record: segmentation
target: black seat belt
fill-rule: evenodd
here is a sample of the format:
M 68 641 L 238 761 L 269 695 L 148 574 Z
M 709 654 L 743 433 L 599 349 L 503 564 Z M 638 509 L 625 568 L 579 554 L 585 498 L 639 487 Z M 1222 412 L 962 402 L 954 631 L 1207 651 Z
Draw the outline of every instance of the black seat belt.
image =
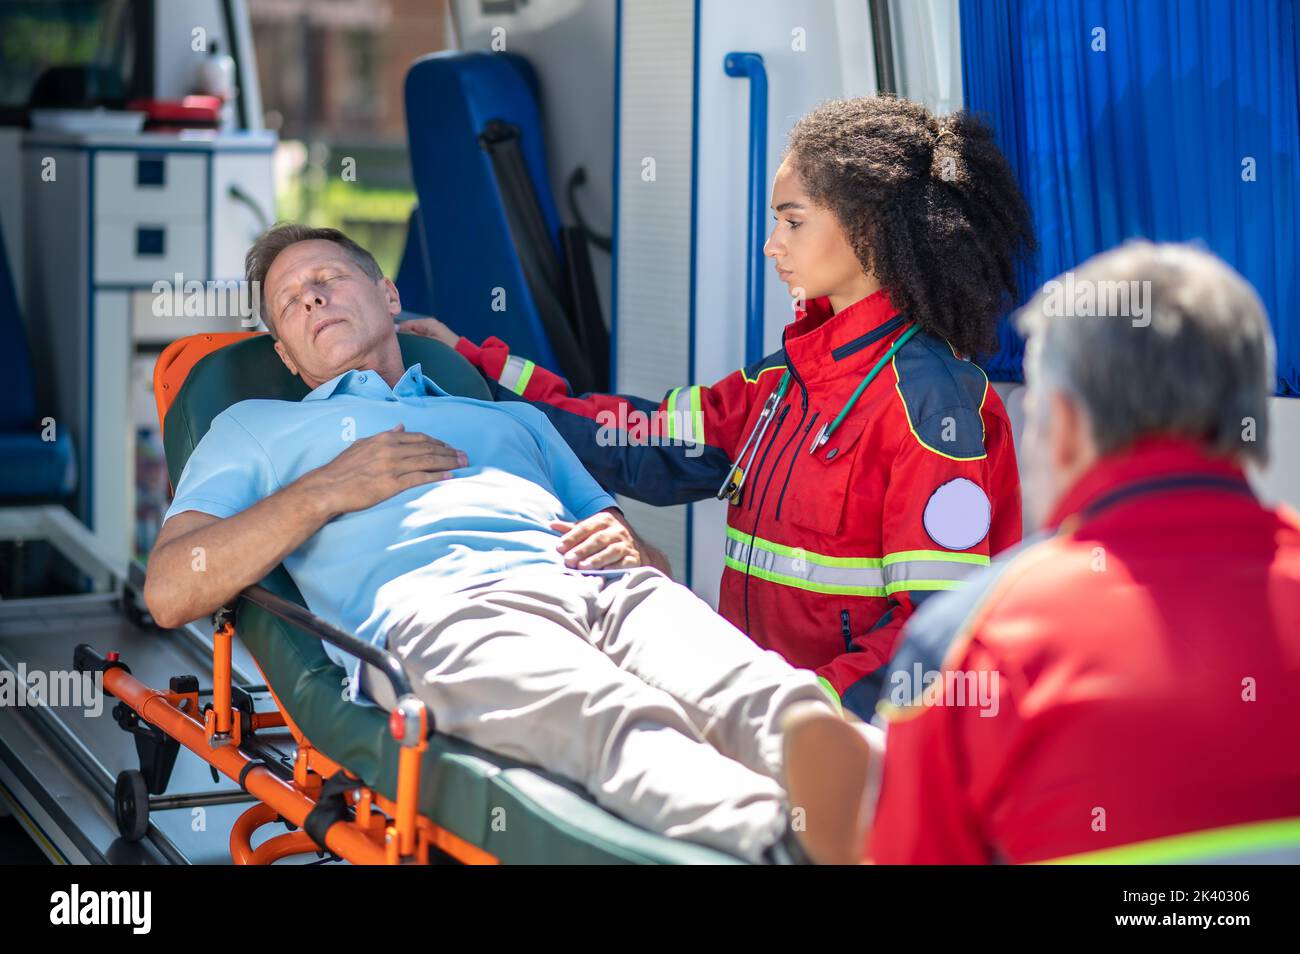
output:
M 480 145 L 488 152 L 502 200 L 513 243 L 545 332 L 560 364 L 559 372 L 568 380 L 573 391 L 580 394 L 594 390 L 594 380 L 590 362 L 580 342 L 580 331 L 570 306 L 570 285 L 553 243 L 520 148 L 518 128 L 501 120 L 490 120 L 479 137 Z
M 612 236 L 598 233 L 587 223 L 577 199 L 577 190 L 587 182 L 586 168 L 578 165 L 569 176 L 566 189 L 570 215 L 576 226 L 561 228 L 561 243 L 567 265 L 579 341 L 591 364 L 596 390 L 606 392 L 610 390 L 610 333 L 602 317 L 589 250 L 592 245 L 612 255 L 613 245 Z
M 573 313 L 580 346 L 588 361 L 591 372 L 592 390 L 603 393 L 609 390 L 610 335 L 602 317 L 588 246 L 589 234 L 583 227 L 562 227 L 560 233 L 567 268 L 571 300 L 574 304 Z

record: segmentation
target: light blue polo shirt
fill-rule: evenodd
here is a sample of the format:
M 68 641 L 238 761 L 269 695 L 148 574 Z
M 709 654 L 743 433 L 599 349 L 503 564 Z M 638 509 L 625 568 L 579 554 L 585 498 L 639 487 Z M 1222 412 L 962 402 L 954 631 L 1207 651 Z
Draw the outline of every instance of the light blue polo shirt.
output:
M 382 647 L 388 629 L 409 611 L 412 604 L 538 566 L 564 567 L 551 520 L 578 521 L 617 504 L 584 468 L 544 414 L 526 402 L 493 402 L 448 395 L 414 364 L 392 390 L 374 370 L 349 371 L 317 387 L 300 401 L 249 400 L 237 403 L 216 417 L 186 464 L 164 520 L 191 509 L 226 519 L 337 457 L 351 442 L 403 424 L 407 431 L 427 433 L 466 453 L 469 463 L 450 479 L 413 487 L 374 506 L 334 518 L 283 560 L 312 612 L 345 631 Z M 326 652 L 350 673 L 350 698 L 356 698 L 358 659 L 325 643 Z

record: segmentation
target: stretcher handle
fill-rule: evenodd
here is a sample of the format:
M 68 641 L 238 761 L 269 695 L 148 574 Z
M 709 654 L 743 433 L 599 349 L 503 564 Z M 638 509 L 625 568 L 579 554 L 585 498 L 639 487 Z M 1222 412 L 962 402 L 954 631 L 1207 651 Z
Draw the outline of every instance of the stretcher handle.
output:
M 240 596 L 275 616 L 330 644 L 335 646 L 371 665 L 387 679 L 395 698 L 400 699 L 412 694 L 409 681 L 397 658 L 389 652 L 364 641 L 333 626 L 299 605 L 275 594 L 261 585 L 252 585 L 241 592 Z
M 750 86 L 749 119 L 747 251 L 746 260 L 746 305 L 745 362 L 747 366 L 763 358 L 764 304 L 764 274 L 763 259 L 766 195 L 768 80 L 762 56 L 757 53 L 732 51 L 724 56 L 724 71 L 732 78 L 748 78 Z

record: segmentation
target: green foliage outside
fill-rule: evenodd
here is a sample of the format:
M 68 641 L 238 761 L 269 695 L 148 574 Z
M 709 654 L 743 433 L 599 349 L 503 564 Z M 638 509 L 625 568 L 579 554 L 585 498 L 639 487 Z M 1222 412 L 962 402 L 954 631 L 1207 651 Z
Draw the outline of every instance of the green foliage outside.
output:
M 387 276 L 395 277 L 404 246 L 408 219 L 416 201 L 414 190 L 407 188 L 368 186 L 359 181 L 346 181 L 337 177 L 326 179 L 319 169 L 308 166 L 303 175 L 294 178 L 277 196 L 277 215 L 280 220 L 304 222 L 313 226 L 339 228 L 373 253 Z

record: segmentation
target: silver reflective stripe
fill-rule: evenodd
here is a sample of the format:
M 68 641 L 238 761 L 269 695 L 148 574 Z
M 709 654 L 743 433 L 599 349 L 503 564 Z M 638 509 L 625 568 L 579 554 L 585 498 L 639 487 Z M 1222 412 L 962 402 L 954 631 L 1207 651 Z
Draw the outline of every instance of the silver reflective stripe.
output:
M 534 363 L 526 359 L 511 355 L 507 359 L 498 380 L 501 385 L 522 396 L 533 371 Z
M 886 583 L 891 584 L 915 581 L 958 581 L 967 579 L 988 563 L 953 562 L 946 560 L 909 560 L 894 563 L 884 566 Z
M 816 556 L 795 550 L 791 553 L 779 553 L 763 548 L 761 544 L 752 548 L 748 541 L 728 537 L 726 544 L 726 563 L 733 568 L 768 581 L 810 591 L 823 593 L 868 596 L 885 596 L 883 570 L 878 567 L 836 566 L 815 562 Z
M 752 543 L 747 535 L 729 527 L 726 542 L 725 563 L 732 568 L 771 582 L 816 592 L 881 597 L 908 590 L 925 591 L 952 589 L 990 562 L 985 555 L 931 550 L 903 551 L 880 558 L 862 557 L 832 557 L 755 538 Z
M 689 444 L 703 443 L 704 439 L 703 417 L 701 407 L 701 388 L 697 386 L 677 388 L 670 393 L 666 402 L 666 409 L 669 415 L 667 426 L 667 433 L 669 437 L 678 439 Z

